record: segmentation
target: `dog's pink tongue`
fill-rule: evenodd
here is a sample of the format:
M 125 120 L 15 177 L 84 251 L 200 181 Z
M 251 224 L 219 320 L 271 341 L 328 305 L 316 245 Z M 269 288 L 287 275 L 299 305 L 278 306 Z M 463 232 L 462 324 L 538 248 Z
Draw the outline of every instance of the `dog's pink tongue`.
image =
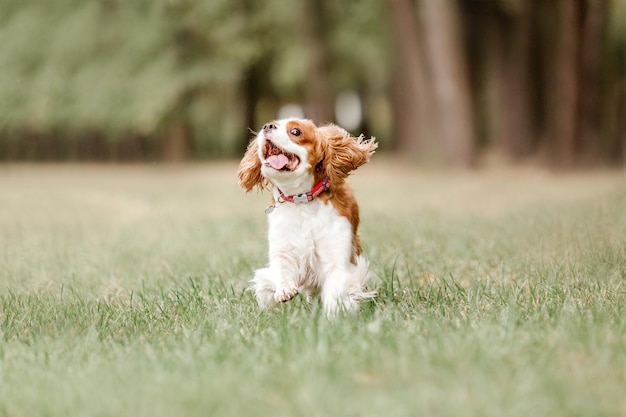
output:
M 279 154 L 277 155 L 273 155 L 267 158 L 267 161 L 274 169 L 279 170 L 285 167 L 289 162 L 289 158 L 288 158 L 283 154 Z

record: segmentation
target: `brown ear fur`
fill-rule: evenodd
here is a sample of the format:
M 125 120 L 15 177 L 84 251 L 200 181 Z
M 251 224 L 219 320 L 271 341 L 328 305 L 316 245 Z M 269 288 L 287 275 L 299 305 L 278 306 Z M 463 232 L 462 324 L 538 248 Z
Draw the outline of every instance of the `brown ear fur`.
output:
M 324 169 L 332 185 L 338 185 L 342 183 L 351 171 L 368 162 L 378 146 L 373 137 L 366 139 L 362 134 L 358 137 L 353 137 L 345 130 L 333 124 L 318 128 L 318 132 L 324 151 Z
M 255 137 L 250 143 L 239 165 L 237 174 L 238 176 L 239 185 L 247 192 L 256 186 L 263 188 L 265 180 L 261 174 L 261 163 L 258 156 L 258 145 Z

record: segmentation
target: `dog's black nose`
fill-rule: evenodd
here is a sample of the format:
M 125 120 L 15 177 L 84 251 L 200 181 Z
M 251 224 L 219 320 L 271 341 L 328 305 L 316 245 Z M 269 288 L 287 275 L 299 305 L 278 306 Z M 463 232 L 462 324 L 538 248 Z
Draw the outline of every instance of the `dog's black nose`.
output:
M 268 123 L 264 125 L 263 126 L 263 131 L 268 132 L 268 131 L 276 129 L 276 125 L 272 123 Z

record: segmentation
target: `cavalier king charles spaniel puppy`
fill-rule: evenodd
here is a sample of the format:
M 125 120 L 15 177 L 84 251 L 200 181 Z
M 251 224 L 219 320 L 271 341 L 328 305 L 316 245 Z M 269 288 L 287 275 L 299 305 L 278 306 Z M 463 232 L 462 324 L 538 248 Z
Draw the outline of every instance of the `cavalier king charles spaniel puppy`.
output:
M 256 271 L 251 283 L 261 308 L 268 308 L 278 302 L 287 302 L 300 292 L 309 300 L 311 296 L 319 294 L 326 314 L 331 317 L 342 311 L 351 311 L 356 309 L 360 300 L 372 298 L 376 293 L 365 290 L 370 276 L 368 262 L 361 254 L 361 245 L 358 234 L 359 216 L 358 206 L 350 187 L 345 181 L 350 172 L 367 162 L 378 146 L 374 138 L 353 137 L 345 130 L 333 124 L 317 127 L 312 121 L 291 118 L 268 122 L 250 143 L 238 169 L 239 184 L 247 192 L 255 187 L 270 189 L 272 194 L 272 203 L 266 210 L 268 219 L 269 265 Z

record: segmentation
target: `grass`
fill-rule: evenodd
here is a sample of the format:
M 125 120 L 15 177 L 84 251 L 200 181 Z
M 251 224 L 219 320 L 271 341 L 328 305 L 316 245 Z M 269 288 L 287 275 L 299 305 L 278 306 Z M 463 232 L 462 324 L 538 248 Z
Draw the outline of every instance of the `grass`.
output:
M 234 163 L 184 167 L 0 166 L 0 416 L 196 416 L 217 415 L 328 416 L 395 416 L 418 415 L 457 416 L 626 416 L 626 186 L 623 173 L 552 174 L 534 169 L 495 169 L 469 174 L 424 172 L 380 159 L 352 177 L 362 210 L 362 240 L 377 277 L 378 298 L 357 315 L 326 321 L 317 303 L 309 305 L 299 299 L 267 312 L 260 312 L 245 288 L 254 268 L 264 265 L 266 254 L 264 207 L 267 195 L 245 195 L 236 187 Z

